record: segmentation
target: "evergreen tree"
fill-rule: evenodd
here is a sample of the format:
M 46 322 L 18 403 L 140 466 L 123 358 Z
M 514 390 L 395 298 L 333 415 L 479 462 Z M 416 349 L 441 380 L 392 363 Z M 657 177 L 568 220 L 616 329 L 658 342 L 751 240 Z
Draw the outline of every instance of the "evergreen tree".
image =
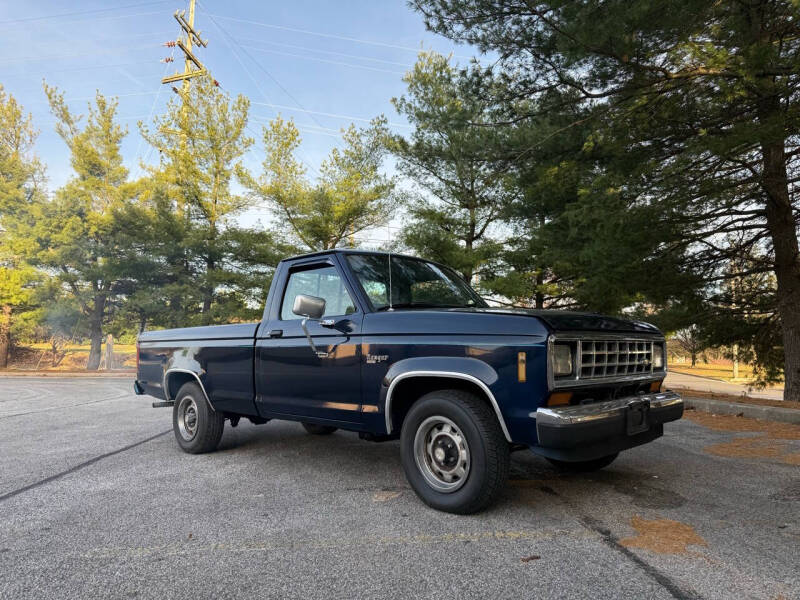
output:
M 52 200 L 45 204 L 33 231 L 37 245 L 34 257 L 36 263 L 53 275 L 79 306 L 88 325 L 90 348 L 87 369 L 95 370 L 99 367 L 104 326 L 113 312 L 114 302 L 131 289 L 128 243 L 131 234 L 122 227 L 119 215 L 132 202 L 134 188 L 128 181 L 128 172 L 123 163 L 120 146 L 127 131 L 116 122 L 117 102 L 106 98 L 98 92 L 89 110 L 85 125 L 81 125 L 82 116 L 72 114 L 58 89 L 44 85 L 51 109 L 57 120 L 56 130 L 69 149 L 74 175 L 63 187 L 56 191 Z
M 140 123 L 142 134 L 160 153 L 161 164 L 152 170 L 147 192 L 152 230 L 158 239 L 151 239 L 150 252 L 159 259 L 160 269 L 153 283 L 159 288 L 157 299 L 141 293 L 134 300 L 140 324 L 152 316 L 157 324 L 170 325 L 219 322 L 233 318 L 252 318 L 283 247 L 269 232 L 239 228 L 235 220 L 249 205 L 248 197 L 234 191 L 232 184 L 237 176 L 244 177 L 243 157 L 254 141 L 246 135 L 249 101 L 242 94 L 232 100 L 214 84 L 212 79 L 204 77 L 193 81 L 190 87 L 169 103 L 166 114 L 156 119 L 151 129 Z
M 25 116 L 22 107 L 0 85 L 0 369 L 7 366 L 14 328 L 15 315 L 29 313 L 34 307 L 35 283 L 42 278 L 24 259 L 30 249 L 29 231 L 43 197 L 42 189 L 44 174 L 43 168 L 33 152 L 37 133 L 33 128 L 31 115 Z
M 395 182 L 380 172 L 385 152 L 383 141 L 386 135 L 385 119 L 375 119 L 369 128 L 358 129 L 352 126 L 343 131 L 344 146 L 342 150 L 335 148 L 321 166 L 319 180 L 315 185 L 306 180 L 305 169 L 294 155 L 301 142 L 299 133 L 293 122 L 278 117 L 263 129 L 266 157 L 263 164 L 263 172 L 259 178 L 249 178 L 244 182 L 255 198 L 272 208 L 277 218 L 288 225 L 293 235 L 311 251 L 335 248 L 362 231 L 386 222 L 398 203 L 394 190 Z
M 403 242 L 423 255 L 455 267 L 468 282 L 497 256 L 502 247 L 498 225 L 516 192 L 510 185 L 506 170 L 497 168 L 492 151 L 502 146 L 500 129 L 485 126 L 493 121 L 493 106 L 485 98 L 473 93 L 458 74 L 447 58 L 434 52 L 421 53 L 413 69 L 403 78 L 408 87 L 406 95 L 393 99 L 394 106 L 416 129 L 407 139 L 399 135 L 388 136 L 388 148 L 399 158 L 398 168 L 423 191 L 410 206 L 411 222 L 403 232 Z
M 643 264 L 658 256 L 701 281 L 703 294 L 715 294 L 715 284 L 730 276 L 726 266 L 731 256 L 761 248 L 768 260 L 754 268 L 775 273 L 774 311 L 781 325 L 786 399 L 800 401 L 800 250 L 798 240 L 798 201 L 794 188 L 800 156 L 800 67 L 800 38 L 797 34 L 798 4 L 790 0 L 756 0 L 746 3 L 709 0 L 539 1 L 510 0 L 502 5 L 486 0 L 413 0 L 431 28 L 454 39 L 496 52 L 500 58 L 495 72 L 510 101 L 532 100 L 553 90 L 575 93 L 574 104 L 593 108 L 591 142 L 605 147 L 615 158 L 614 178 L 600 172 L 584 202 L 570 210 L 590 249 L 614 251 L 609 238 L 602 242 L 608 223 L 624 223 L 638 240 L 633 246 L 653 251 L 637 256 Z M 662 243 L 647 245 L 637 233 L 647 227 Z M 733 234 L 743 234 L 736 247 L 720 243 Z M 560 108 L 536 103 L 535 110 L 541 115 Z M 653 268 L 631 272 L 658 277 Z

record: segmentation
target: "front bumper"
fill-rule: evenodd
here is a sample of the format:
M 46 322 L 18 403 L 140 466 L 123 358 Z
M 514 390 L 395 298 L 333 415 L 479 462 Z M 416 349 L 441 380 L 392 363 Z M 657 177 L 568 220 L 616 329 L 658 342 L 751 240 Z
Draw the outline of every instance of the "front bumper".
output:
M 651 441 L 663 435 L 663 423 L 680 419 L 684 409 L 683 400 L 678 394 L 669 391 L 625 397 L 603 402 L 559 408 L 539 408 L 535 414 L 538 445 L 532 448 L 536 453 L 562 460 L 581 461 L 607 455 Z

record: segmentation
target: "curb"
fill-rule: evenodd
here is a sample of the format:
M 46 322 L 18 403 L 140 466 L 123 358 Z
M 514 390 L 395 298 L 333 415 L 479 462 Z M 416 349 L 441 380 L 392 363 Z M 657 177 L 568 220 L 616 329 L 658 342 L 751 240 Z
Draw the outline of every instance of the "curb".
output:
M 709 399 L 683 396 L 685 408 L 692 408 L 705 412 L 722 415 L 739 415 L 750 418 L 794 424 L 800 424 L 800 409 L 786 408 L 738 403 Z
M 0 378 L 95 378 L 130 378 L 132 379 L 136 377 L 136 371 L 122 372 L 104 372 L 100 371 L 94 372 L 68 372 L 46 371 L 0 371 Z

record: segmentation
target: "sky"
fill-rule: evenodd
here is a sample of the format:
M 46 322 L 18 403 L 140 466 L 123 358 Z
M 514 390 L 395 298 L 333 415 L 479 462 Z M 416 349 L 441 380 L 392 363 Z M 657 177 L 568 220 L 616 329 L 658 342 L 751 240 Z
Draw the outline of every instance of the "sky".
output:
M 309 1 L 198 0 L 195 25 L 209 45 L 195 53 L 226 92 L 251 98 L 250 132 L 258 140 L 245 159 L 245 166 L 258 174 L 263 156 L 260 140 L 260 127 L 278 114 L 295 120 L 303 139 L 299 154 L 312 178 L 331 148 L 341 143 L 340 130 L 352 123 L 363 126 L 376 115 L 385 114 L 397 133 L 410 132 L 407 122 L 392 109 L 391 98 L 404 94 L 403 74 L 411 68 L 420 49 L 452 54 L 454 62 L 465 63 L 478 52 L 426 31 L 422 17 L 400 0 Z M 49 1 L 15 2 L 0 0 L 0 83 L 31 115 L 40 133 L 36 152 L 47 163 L 50 189 L 60 187 L 71 175 L 68 151 L 56 132 L 42 88 L 42 80 L 63 90 L 72 111 L 84 114 L 97 89 L 107 96 L 118 96 L 120 121 L 130 129 L 122 147 L 125 161 L 133 176 L 140 174 L 139 161 L 154 162 L 158 159 L 138 134 L 137 120 L 149 121 L 162 111 L 173 90 L 160 82 L 163 76 L 184 69 L 181 51 L 164 46 L 165 42 L 176 39 L 180 31 L 172 13 L 188 7 L 188 0 Z M 269 219 L 266 207 L 253 207 L 241 220 L 248 225 Z M 161 61 L 174 55 L 173 64 Z

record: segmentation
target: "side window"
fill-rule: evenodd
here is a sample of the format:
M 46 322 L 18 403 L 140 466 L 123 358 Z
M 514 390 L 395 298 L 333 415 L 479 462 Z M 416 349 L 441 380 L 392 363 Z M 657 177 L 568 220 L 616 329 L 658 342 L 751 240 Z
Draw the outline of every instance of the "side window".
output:
M 326 300 L 325 316 L 335 316 L 348 315 L 355 312 L 355 305 L 341 277 L 332 265 L 313 269 L 292 272 L 289 277 L 284 294 L 280 316 L 281 320 L 298 320 L 303 318 L 291 312 L 297 295 L 303 294 L 322 298 Z

